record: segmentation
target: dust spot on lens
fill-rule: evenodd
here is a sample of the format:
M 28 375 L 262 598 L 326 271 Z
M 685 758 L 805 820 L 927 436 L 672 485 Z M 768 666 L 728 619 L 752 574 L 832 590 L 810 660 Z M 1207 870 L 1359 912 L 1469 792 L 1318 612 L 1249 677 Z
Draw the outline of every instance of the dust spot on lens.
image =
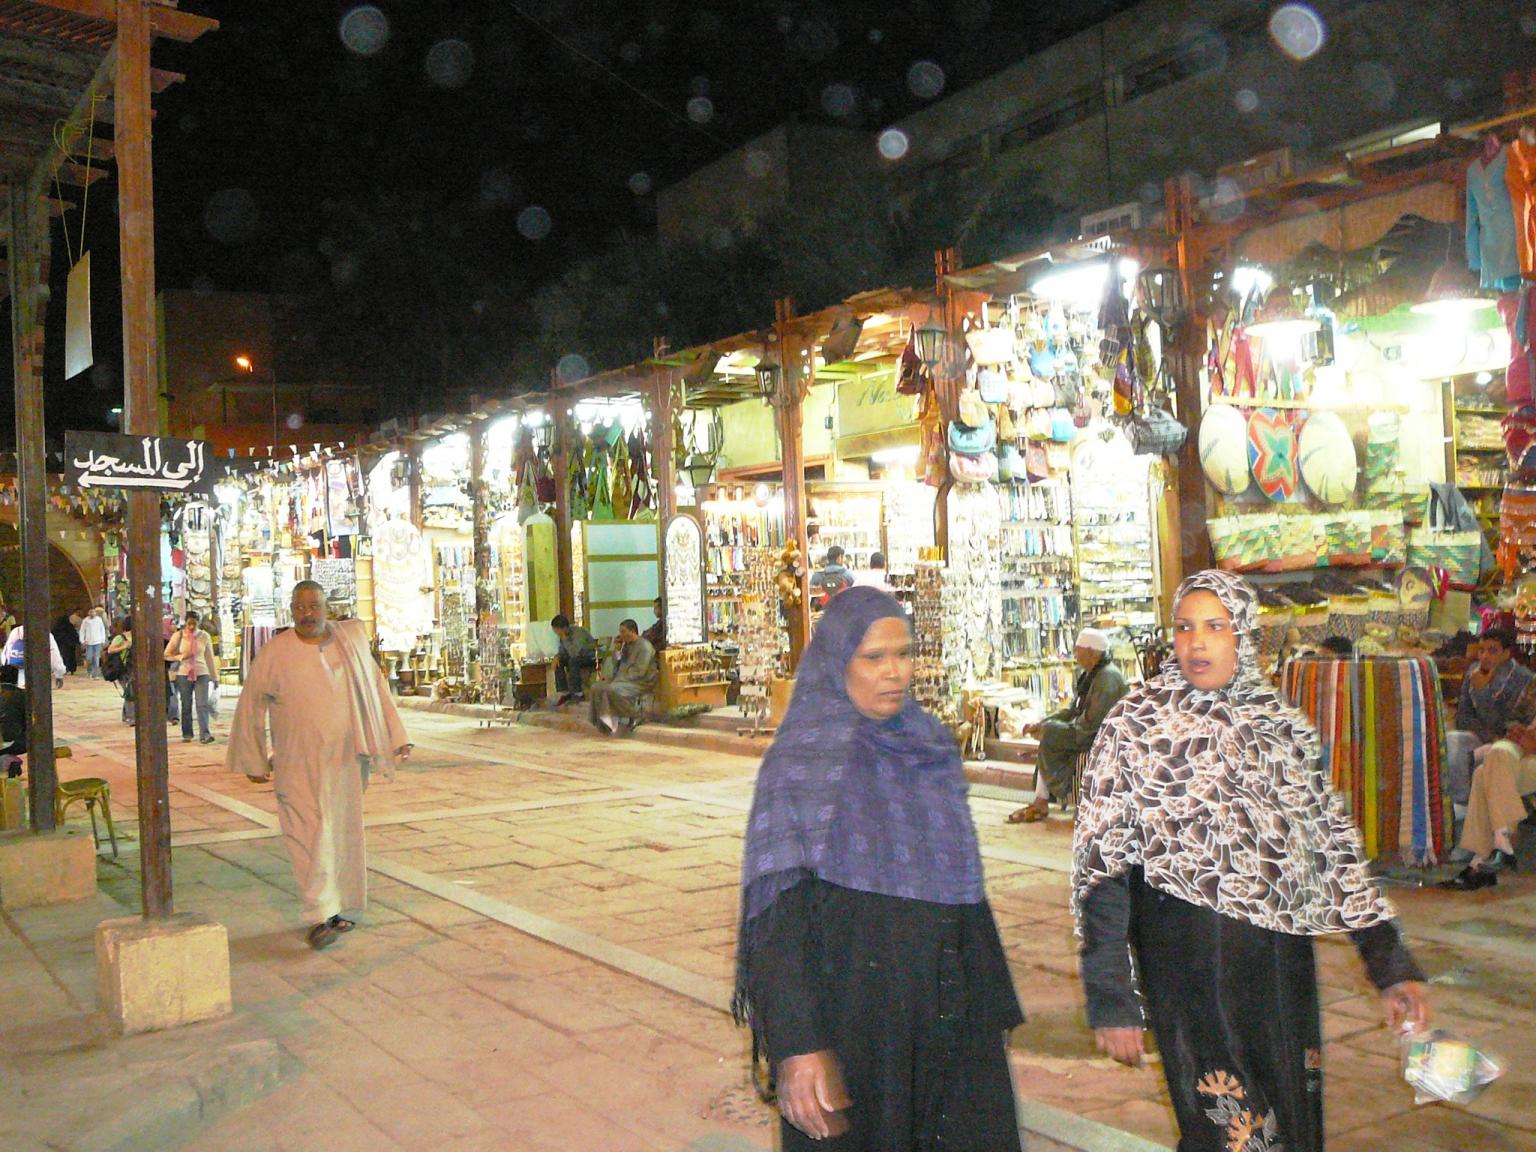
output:
M 361 5 L 346 12 L 339 23 L 339 35 L 346 49 L 359 56 L 372 57 L 384 48 L 390 38 L 390 25 L 387 16 L 378 8 L 372 5 Z
M 1278 7 L 1270 17 L 1269 32 L 1274 42 L 1285 54 L 1298 61 L 1310 60 L 1322 48 L 1326 40 L 1326 26 L 1320 16 L 1306 4 L 1288 3 Z
M 433 84 L 446 89 L 456 89 L 465 86 L 473 75 L 474 55 L 472 48 L 462 40 L 451 38 L 437 41 L 428 51 L 425 61 L 425 72 Z
M 549 235 L 552 229 L 552 220 L 548 211 L 541 206 L 531 205 L 522 210 L 518 215 L 516 225 L 519 232 L 524 238 L 535 241 L 543 239 Z

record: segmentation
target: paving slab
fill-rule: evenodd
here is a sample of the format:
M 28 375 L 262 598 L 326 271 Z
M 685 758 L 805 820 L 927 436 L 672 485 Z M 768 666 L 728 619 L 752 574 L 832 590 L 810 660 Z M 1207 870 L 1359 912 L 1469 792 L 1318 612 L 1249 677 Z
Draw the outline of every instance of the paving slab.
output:
M 222 771 L 222 746 L 170 744 L 172 825 L 178 910 L 206 913 L 228 928 L 236 1011 L 227 1031 L 201 1034 L 205 1052 L 264 1042 L 278 1054 L 282 1077 L 249 1105 L 203 1115 L 153 1146 L 207 1150 L 584 1148 L 765 1152 L 775 1144 L 775 1119 L 749 1085 L 745 1037 L 724 1012 L 731 977 L 741 833 L 762 741 L 722 742 L 643 727 L 633 740 L 598 739 L 577 718 L 486 729 L 454 710 L 407 713 L 419 756 L 391 783 L 377 781 L 367 794 L 372 899 L 357 931 L 323 954 L 305 947 L 290 869 L 276 829 L 272 790 Z M 1329 1050 L 1328 1123 L 1332 1148 L 1535 1149 L 1528 1068 L 1536 1067 L 1536 982 L 1531 981 L 1536 881 L 1522 876 L 1470 897 L 1425 888 L 1394 890 L 1406 931 L 1434 979 L 1440 1022 L 1507 1058 L 1512 1072 L 1469 1109 L 1415 1108 L 1353 950 L 1331 941 L 1318 948 Z M 1129 1071 L 1098 1055 L 1084 1023 L 1066 888 L 1072 826 L 1066 817 L 1024 827 L 1004 824 L 1018 793 L 978 783 L 971 797 L 988 872 L 988 890 L 1029 1019 L 1010 1047 L 1029 1148 L 1154 1152 L 1176 1139 L 1157 1064 Z M 137 854 L 97 860 L 100 905 L 0 916 L 0 994 L 15 1013 L 0 1024 L 0 1074 L 12 1090 L 41 1090 L 43 1080 L 118 1088 L 135 1063 L 92 1025 L 94 923 L 137 903 Z M 134 823 L 131 730 L 115 722 L 110 686 L 68 684 L 58 697 L 59 730 L 74 743 L 80 772 L 110 779 L 125 831 Z M 188 1031 L 132 1040 L 158 1067 L 172 1067 Z M 0 1148 L 28 1149 L 57 1135 L 23 1127 L 0 1115 Z

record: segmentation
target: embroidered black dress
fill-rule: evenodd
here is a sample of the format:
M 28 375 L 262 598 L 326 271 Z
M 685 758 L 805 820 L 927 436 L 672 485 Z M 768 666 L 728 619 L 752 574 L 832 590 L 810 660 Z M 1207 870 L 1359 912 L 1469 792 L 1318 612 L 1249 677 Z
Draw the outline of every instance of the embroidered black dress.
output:
M 790 1056 L 831 1049 L 840 1060 L 851 1104 L 847 1134 L 817 1142 L 781 1121 L 783 1152 L 822 1149 L 832 1152 L 923 1152 L 951 1149 L 969 1152 L 1015 1152 L 1020 1146 L 1006 1047 L 1006 1031 L 1024 1021 L 988 904 L 947 905 L 861 892 L 810 878 L 781 895 L 763 928 L 750 973 L 751 992 L 771 1068 Z
M 1324 1141 L 1320 1011 L 1312 937 L 1272 931 L 1187 902 L 1151 887 L 1134 868 L 1127 877 L 1098 883 L 1084 902 L 1081 968 L 1091 1028 L 1144 1026 L 1136 989 L 1138 976 L 1181 1132 L 1178 1152 L 1322 1152 Z M 1350 933 L 1377 989 L 1424 977 L 1403 944 L 1395 924 L 1388 922 Z

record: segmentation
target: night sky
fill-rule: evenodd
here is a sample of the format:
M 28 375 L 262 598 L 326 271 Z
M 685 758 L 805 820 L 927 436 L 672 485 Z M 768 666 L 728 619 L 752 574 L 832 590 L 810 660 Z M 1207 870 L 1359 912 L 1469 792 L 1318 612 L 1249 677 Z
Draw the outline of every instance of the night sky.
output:
M 310 293 L 367 273 L 359 292 L 407 293 L 416 277 L 441 275 L 421 253 L 446 234 L 480 264 L 462 271 L 516 297 L 618 238 L 654 230 L 656 190 L 788 118 L 873 131 L 1131 3 L 1121 0 L 1045 4 L 1003 0 L 794 1 L 786 0 L 379 0 L 371 5 L 251 0 L 183 0 L 183 8 L 221 20 L 221 28 L 192 45 L 157 44 L 154 63 L 188 76 L 156 99 L 155 164 L 158 286 Z M 94 263 L 96 369 L 71 381 L 62 380 L 62 335 L 55 335 L 48 386 L 50 428 L 104 426 L 120 391 L 114 182 L 96 185 L 87 227 Z M 358 232 L 388 226 L 407 234 L 387 275 L 348 264 Z

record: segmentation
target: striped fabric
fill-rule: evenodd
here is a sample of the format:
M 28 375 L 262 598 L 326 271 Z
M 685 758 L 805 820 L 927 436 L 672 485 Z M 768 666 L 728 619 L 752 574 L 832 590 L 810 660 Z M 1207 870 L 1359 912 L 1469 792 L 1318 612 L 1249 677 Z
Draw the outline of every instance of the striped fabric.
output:
M 1321 739 L 1323 763 L 1336 790 L 1345 797 L 1360 829 L 1367 856 L 1426 866 L 1444 858 L 1451 827 L 1450 798 L 1444 787 L 1447 724 L 1435 666 L 1427 657 L 1378 658 L 1350 661 L 1308 657 L 1290 662 L 1285 673 L 1284 695 L 1316 724 Z

